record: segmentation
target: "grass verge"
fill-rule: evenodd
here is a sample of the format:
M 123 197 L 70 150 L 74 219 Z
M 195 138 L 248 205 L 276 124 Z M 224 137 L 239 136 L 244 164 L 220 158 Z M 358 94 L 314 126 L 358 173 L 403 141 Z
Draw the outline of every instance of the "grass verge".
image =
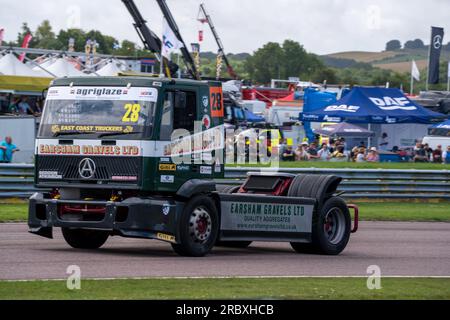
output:
M 0 204 L 0 223 L 9 222 L 18 222 L 25 221 L 27 220 L 28 212 L 28 204 L 24 203 L 20 204 Z
M 363 202 L 348 200 L 348 203 L 352 202 L 358 205 L 360 213 L 360 219 L 367 221 L 420 221 L 443 222 L 450 222 L 450 203 L 446 201 L 437 203 L 409 202 Z
M 348 202 L 356 203 L 360 209 L 360 219 L 368 221 L 429 221 L 450 222 L 450 212 L 449 207 L 450 205 L 448 201 L 436 203 L 420 202 L 364 202 L 348 200 Z M 27 204 L 0 204 L 0 222 L 18 222 L 27 220 Z
M 128 280 L 81 280 L 81 290 L 67 290 L 65 281 L 46 281 L 12 282 L 0 281 L 0 299 L 14 300 L 21 299 L 29 300 L 42 299 L 48 300 L 61 299 L 95 299 L 99 300 L 110 299 L 254 299 L 385 299 L 393 300 L 400 299 L 450 299 L 450 279 L 446 278 L 381 278 L 382 289 L 370 291 L 367 287 L 367 278 L 360 278 L 236 278 L 218 279 L 150 279 Z

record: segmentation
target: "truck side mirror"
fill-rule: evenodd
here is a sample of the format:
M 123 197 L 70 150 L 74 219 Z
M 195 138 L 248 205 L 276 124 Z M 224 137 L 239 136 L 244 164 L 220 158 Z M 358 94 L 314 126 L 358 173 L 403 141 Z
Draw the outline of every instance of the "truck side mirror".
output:
M 47 89 L 43 89 L 41 95 L 44 101 L 46 99 L 48 91 L 49 88 L 45 88 Z
M 187 96 L 186 92 L 178 91 L 175 93 L 174 106 L 177 109 L 185 109 L 187 104 Z

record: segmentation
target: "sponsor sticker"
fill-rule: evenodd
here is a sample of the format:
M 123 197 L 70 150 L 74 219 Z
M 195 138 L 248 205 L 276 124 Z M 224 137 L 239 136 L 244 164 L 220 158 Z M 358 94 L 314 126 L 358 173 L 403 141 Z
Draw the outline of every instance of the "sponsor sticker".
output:
M 369 97 L 370 100 L 381 109 L 384 110 L 404 110 L 409 111 L 418 109 L 405 97 L 397 97 L 399 98 L 387 97 L 380 98 L 378 97 Z
M 178 165 L 177 167 L 177 171 L 190 171 L 190 166 L 188 165 Z
M 161 175 L 161 179 L 160 182 L 163 183 L 174 183 L 174 176 L 172 175 Z
M 170 205 L 168 204 L 164 204 L 162 207 L 162 214 L 166 216 L 170 213 Z
M 218 117 L 222 117 L 224 116 L 224 112 L 223 97 L 222 87 L 211 87 L 210 90 L 210 100 L 211 116 L 214 118 Z
M 137 181 L 138 179 L 138 177 L 136 176 L 113 176 L 112 175 L 111 180 L 118 181 Z
M 209 115 L 205 114 L 202 119 L 202 123 L 205 128 L 208 129 L 211 127 L 211 117 L 210 119 Z
M 131 101 L 135 100 L 157 102 L 158 89 L 145 87 L 133 87 L 129 88 L 123 87 L 105 87 L 83 86 L 70 87 L 68 86 L 64 86 L 60 87 L 55 87 L 51 88 L 51 94 L 46 95 L 48 100 L 110 100 Z
M 177 169 L 176 164 L 159 164 L 159 171 L 176 171 Z
M 353 113 L 357 112 L 360 108 L 359 106 L 349 105 L 330 105 L 324 109 L 325 112 L 338 111 L 348 112 Z
M 208 107 L 209 99 L 208 101 L 208 96 L 204 96 L 203 95 L 202 100 L 203 105 L 205 108 Z
M 61 175 L 56 171 L 39 171 L 39 178 L 42 179 L 62 179 L 62 175 Z
M 162 233 L 157 233 L 156 238 L 157 236 L 157 239 L 170 242 L 176 242 L 175 240 L 175 236 L 170 235 Z
M 284 203 L 268 203 L 246 202 L 235 202 L 221 201 L 221 207 L 222 213 L 221 230 L 263 231 L 284 232 L 293 232 L 297 233 L 302 232 L 311 233 L 313 205 L 294 204 Z
M 200 174 L 211 175 L 212 173 L 212 167 L 208 166 L 201 166 L 200 169 Z

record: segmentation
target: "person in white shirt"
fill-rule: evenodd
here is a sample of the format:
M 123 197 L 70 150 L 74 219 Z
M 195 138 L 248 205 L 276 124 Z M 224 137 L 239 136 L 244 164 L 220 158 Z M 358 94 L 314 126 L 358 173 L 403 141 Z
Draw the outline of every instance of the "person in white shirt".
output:
M 324 143 L 323 142 L 322 147 L 318 152 L 318 154 L 319 158 L 323 161 L 326 161 L 330 159 L 331 155 L 331 154 L 328 148 L 326 143 Z
M 361 162 L 365 162 L 365 154 L 363 150 L 359 150 L 355 161 L 361 163 Z

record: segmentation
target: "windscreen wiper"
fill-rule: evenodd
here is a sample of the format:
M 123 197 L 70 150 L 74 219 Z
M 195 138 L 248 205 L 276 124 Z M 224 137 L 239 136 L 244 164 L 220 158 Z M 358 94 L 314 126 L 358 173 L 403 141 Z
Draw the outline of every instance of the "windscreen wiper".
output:
M 98 138 L 106 137 L 111 136 L 120 135 L 118 136 L 123 135 L 137 134 L 141 134 L 144 132 L 111 132 L 107 133 L 102 133 L 98 135 Z

